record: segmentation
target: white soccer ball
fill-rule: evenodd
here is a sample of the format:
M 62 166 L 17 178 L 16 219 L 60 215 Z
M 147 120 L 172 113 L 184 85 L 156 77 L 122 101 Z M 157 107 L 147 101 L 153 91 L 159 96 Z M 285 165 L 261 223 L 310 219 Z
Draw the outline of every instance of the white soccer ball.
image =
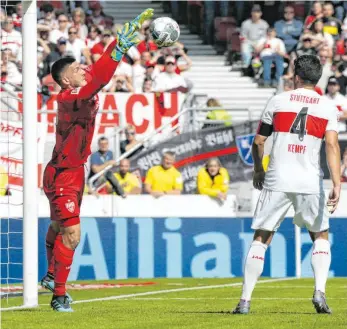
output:
M 172 46 L 178 39 L 180 35 L 180 29 L 178 23 L 174 20 L 168 17 L 161 17 L 156 19 L 151 23 L 150 28 L 150 32 L 152 36 L 154 41 L 159 48 Z

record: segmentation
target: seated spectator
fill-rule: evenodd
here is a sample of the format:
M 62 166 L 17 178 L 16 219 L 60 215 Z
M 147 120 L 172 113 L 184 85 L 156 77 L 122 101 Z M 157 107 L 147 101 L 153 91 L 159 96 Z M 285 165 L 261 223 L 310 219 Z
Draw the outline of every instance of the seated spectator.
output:
M 6 48 L 2 48 L 1 51 L 1 81 L 6 81 L 13 84 L 17 85 L 21 85 L 22 83 L 22 75 L 18 68 L 16 64 L 10 60 L 11 54 L 12 53 L 10 49 Z
M 109 142 L 107 138 L 103 136 L 99 138 L 98 143 L 98 151 L 97 151 L 93 153 L 92 154 L 90 158 L 90 173 L 88 178 L 90 178 L 97 173 L 101 171 L 111 164 L 113 166 L 117 164 L 113 158 L 113 152 L 109 150 Z
M 72 26 L 76 28 L 78 37 L 83 40 L 84 40 L 87 38 L 88 34 L 88 29 L 86 25 L 85 24 L 85 13 L 83 9 L 78 7 L 79 8 L 74 9 L 72 13 Z
M 147 93 L 149 93 L 153 91 L 153 80 L 149 78 L 145 78 L 143 85 L 143 87 L 142 92 Z
M 8 55 L 9 57 L 9 61 L 20 62 L 22 61 L 22 37 L 21 33 L 15 30 L 14 27 L 13 19 L 7 16 L 5 20 L 1 22 L 2 31 L 1 32 L 1 49 L 8 49 L 11 51 Z
M 311 28 L 312 23 L 318 19 L 322 18 L 323 16 L 323 9 L 322 2 L 318 1 L 315 1 L 312 6 L 311 13 L 305 20 L 304 25 L 305 28 Z
M 285 45 L 286 51 L 288 54 L 295 49 L 302 31 L 303 26 L 302 22 L 294 18 L 295 16 L 295 12 L 293 6 L 287 5 L 284 10 L 284 19 L 280 20 L 275 23 L 275 28 L 277 35 L 277 37 L 283 40 Z
M 140 143 L 136 138 L 136 133 L 135 128 L 134 126 L 129 124 L 126 128 L 125 131 L 125 133 L 126 139 L 120 143 L 120 150 L 121 154 L 123 154 L 129 151 L 133 148 L 138 144 Z M 129 157 L 131 157 L 140 152 L 145 148 L 142 146 L 140 146 L 137 150 L 132 153 Z
M 131 195 L 141 194 L 141 184 L 139 178 L 134 174 L 130 172 L 130 162 L 128 159 L 124 159 L 120 161 L 119 168 L 119 172 L 114 173 L 114 176 L 118 181 L 120 185 L 123 189 L 125 194 L 125 196 L 130 195 Z
M 21 29 L 22 25 L 23 12 L 22 3 L 20 2 L 18 3 L 17 3 L 15 8 L 15 13 L 12 14 L 12 17 L 15 28 L 20 29 Z M 0 20 L 1 22 L 2 20 L 2 19 Z
M 105 16 L 102 10 L 102 7 L 99 1 L 92 1 L 94 2 L 90 2 L 89 7 L 91 9 L 92 13 L 91 17 L 89 17 L 89 20 L 91 24 L 99 26 L 100 28 L 104 26 L 105 24 Z
M 40 8 L 40 12 L 41 10 L 44 14 L 44 17 L 38 21 L 38 24 L 41 25 L 47 26 L 51 30 L 58 28 L 58 24 L 55 18 L 54 9 L 54 7 L 49 3 L 44 3 Z M 38 28 L 39 29 L 40 29 L 39 25 Z
M 180 75 L 175 72 L 176 68 L 176 61 L 174 57 L 170 56 L 165 59 L 165 72 L 160 73 L 156 79 L 154 89 L 157 92 L 181 92 L 185 93 L 189 91 L 188 90 L 187 84 L 184 78 Z
M 71 51 L 73 53 L 73 57 L 75 58 L 77 62 L 82 63 L 84 63 L 88 65 L 92 64 L 91 58 L 89 50 L 86 46 L 85 42 L 78 38 L 77 33 L 77 29 L 73 26 L 68 29 L 68 30 L 67 51 Z
M 222 201 L 225 201 L 227 197 L 227 192 L 229 188 L 229 175 L 226 169 L 222 167 L 220 160 L 217 158 L 212 158 L 207 161 L 205 166 L 199 170 L 197 178 L 197 188 L 199 194 L 206 195 L 217 198 Z
M 161 73 L 159 68 L 153 62 L 149 61 L 146 64 L 145 79 L 149 79 L 153 81 L 157 78 L 160 73 Z
M 66 39 L 68 38 L 68 30 L 69 22 L 67 16 L 64 14 L 60 14 L 58 17 L 58 28 L 54 29 L 50 32 L 49 39 L 51 43 L 56 44 L 57 44 L 58 39 L 62 38 L 62 37 Z
M 330 59 L 328 51 L 323 48 L 323 49 L 320 50 L 318 56 L 319 54 L 320 61 L 322 65 L 322 75 L 316 86 L 320 88 L 324 91 L 326 88 L 328 83 L 329 77 L 333 76 L 331 57 Z
M 346 2 L 344 1 L 334 0 L 330 1 L 332 2 L 334 9 L 335 16 L 338 20 L 342 21 L 344 18 L 345 11 L 347 10 Z
M 145 80 L 146 69 L 147 63 L 151 62 L 151 56 L 150 52 L 146 51 L 145 51 L 141 53 L 140 57 L 136 56 L 135 55 L 134 62 L 134 63 L 132 67 L 132 79 L 135 92 L 140 93 L 143 85 L 144 78 Z
M 213 110 L 209 111 L 206 116 L 206 120 L 213 120 L 224 121 L 224 124 L 219 123 L 204 123 L 203 127 L 201 128 L 203 129 L 220 126 L 223 125 L 227 126 L 231 126 L 232 122 L 231 119 L 231 115 L 225 110 L 224 110 L 222 106 L 218 100 L 214 98 L 210 98 L 207 102 L 207 107 L 218 108 Z
M 95 45 L 101 41 L 100 35 L 101 37 L 101 32 L 99 28 L 95 25 L 91 25 L 89 28 L 88 36 L 86 39 L 86 44 L 89 49 L 92 49 Z M 95 62 L 95 60 L 92 61 Z
M 243 73 L 246 74 L 246 72 L 251 63 L 252 58 L 252 54 L 255 49 L 258 40 L 266 36 L 266 32 L 269 26 L 267 22 L 261 19 L 262 13 L 260 5 L 257 4 L 253 6 L 251 13 L 251 18 L 243 22 L 241 26 L 241 33 L 240 37 L 242 42 L 241 45 L 241 50 L 243 65 Z
M 180 60 L 180 64 L 178 65 L 177 66 L 176 73 L 180 74 L 182 72 L 187 71 L 191 68 L 192 64 L 192 61 L 187 54 L 184 45 L 181 43 L 177 43 L 176 54 L 175 56 L 176 60 Z M 185 60 L 184 61 L 184 63 L 181 63 L 181 59 Z
M 90 52 L 92 57 L 93 62 L 95 62 L 100 58 L 104 51 L 110 43 L 114 40 L 112 36 L 112 32 L 110 30 L 106 30 L 106 28 L 102 33 L 102 37 L 101 41 L 97 43 L 92 47 Z M 119 67 L 117 70 L 118 71 Z
M 280 38 L 276 38 L 276 32 L 274 28 L 269 28 L 267 32 L 267 37 L 260 40 L 255 50 L 259 53 L 263 63 L 263 67 L 264 71 L 263 73 L 264 87 L 271 87 L 271 67 L 274 62 L 276 67 L 276 72 L 275 79 L 272 83 L 273 87 L 277 88 L 279 82 L 284 70 L 284 57 L 286 54 L 286 49 L 284 43 Z
M 67 41 L 68 40 L 63 37 L 62 37 L 57 40 L 57 46 L 55 50 L 51 51 L 45 59 L 44 62 L 44 75 L 46 75 L 50 74 L 53 63 L 62 57 L 73 57 L 74 55 L 71 51 L 67 51 Z
M 149 169 L 145 181 L 145 189 L 146 193 L 150 194 L 155 197 L 159 197 L 166 194 L 173 195 L 180 195 L 183 189 L 183 184 L 182 177 L 179 171 L 174 167 L 175 157 L 175 153 L 167 151 L 169 152 L 164 153 L 161 165 L 155 166 Z
M 340 87 L 338 82 L 336 78 L 334 77 L 330 77 L 328 81 L 327 89 L 326 91 L 326 95 L 322 97 L 329 99 L 337 106 L 337 108 L 339 115 L 339 126 L 340 132 L 346 132 L 347 114 L 347 98 L 340 93 L 339 92 Z
M 334 46 L 334 40 L 330 33 L 324 32 L 324 24 L 322 19 L 317 19 L 316 21 L 312 23 L 312 25 L 311 29 L 313 33 L 312 35 L 313 41 L 313 45 L 314 45 L 316 49 L 321 49 L 319 48 L 327 47 L 332 50 Z
M 287 74 L 282 78 L 286 80 L 291 79 L 294 77 L 294 60 L 303 55 L 316 55 L 317 53 L 312 41 L 312 36 L 308 34 L 304 35 L 297 47 L 290 55 L 290 62 Z
M 140 54 L 141 54 L 144 52 L 154 52 L 158 50 L 158 47 L 151 38 L 149 27 L 150 25 L 148 21 L 148 24 L 144 23 L 141 28 L 141 31 L 143 35 L 144 39 L 137 45 L 137 49 Z
M 108 92 L 130 92 L 132 91 L 132 87 L 131 85 L 127 85 L 126 78 L 123 76 L 114 76 L 112 80 L 112 84 Z M 125 84 L 127 88 L 124 87 Z
M 346 96 L 347 90 L 347 76 L 342 73 L 345 71 L 345 67 L 343 63 L 341 62 L 339 63 L 335 63 L 334 67 L 333 65 L 333 70 L 335 73 L 335 77 L 338 83 L 340 88 L 339 92 L 343 95 Z
M 347 14 L 346 12 L 346 16 L 343 21 L 342 30 L 342 38 L 346 40 L 347 38 Z
M 5 196 L 10 194 L 9 191 L 9 185 L 8 174 L 6 170 L 3 166 L 0 165 L 0 196 Z
M 323 31 L 327 33 L 331 34 L 334 39 L 334 40 L 338 40 L 342 30 L 342 23 L 340 20 L 333 16 L 334 14 L 334 6 L 330 3 L 325 3 L 323 6 L 323 20 L 324 26 Z

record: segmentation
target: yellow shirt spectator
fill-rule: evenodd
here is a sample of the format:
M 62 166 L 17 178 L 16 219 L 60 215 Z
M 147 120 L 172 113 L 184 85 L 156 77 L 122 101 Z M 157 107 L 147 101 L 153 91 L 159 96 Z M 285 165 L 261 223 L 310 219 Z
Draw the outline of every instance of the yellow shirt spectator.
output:
M 0 166 L 0 196 L 5 196 L 7 191 L 9 182 L 8 181 L 8 175 L 4 167 L 2 166 Z
M 125 193 L 131 193 L 134 189 L 135 188 L 141 188 L 140 182 L 138 178 L 135 174 L 129 172 L 124 175 L 126 176 L 122 177 L 118 172 L 116 173 L 114 173 L 114 175 L 122 187 Z
M 180 173 L 176 168 L 172 167 L 168 169 L 165 169 L 160 165 L 151 168 L 148 172 L 145 180 L 145 184 L 147 184 L 151 186 L 152 191 L 157 192 L 166 192 L 174 190 L 183 190 L 183 184 L 182 177 Z
M 216 176 L 212 177 L 210 175 L 205 167 L 204 167 L 199 170 L 197 178 L 197 185 L 199 194 L 207 195 L 213 197 L 217 197 L 220 192 L 227 193 L 229 186 L 229 174 L 225 168 L 219 168 L 219 172 Z

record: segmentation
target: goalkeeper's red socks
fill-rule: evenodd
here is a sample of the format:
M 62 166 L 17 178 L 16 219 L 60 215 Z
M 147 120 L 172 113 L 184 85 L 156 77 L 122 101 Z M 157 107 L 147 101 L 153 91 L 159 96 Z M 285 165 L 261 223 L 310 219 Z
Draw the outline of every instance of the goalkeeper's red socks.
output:
M 47 274 L 51 277 L 55 276 L 54 275 L 54 261 L 53 250 L 57 233 L 53 230 L 51 226 L 49 226 L 46 236 L 46 253 L 47 257 L 48 269 Z
M 66 284 L 72 263 L 73 259 L 74 251 L 65 246 L 63 243 L 61 234 L 58 234 L 56 238 L 53 251 L 54 259 L 55 259 L 54 266 L 54 276 L 55 276 L 54 280 L 55 284 L 54 295 L 57 296 L 64 296 L 66 293 Z

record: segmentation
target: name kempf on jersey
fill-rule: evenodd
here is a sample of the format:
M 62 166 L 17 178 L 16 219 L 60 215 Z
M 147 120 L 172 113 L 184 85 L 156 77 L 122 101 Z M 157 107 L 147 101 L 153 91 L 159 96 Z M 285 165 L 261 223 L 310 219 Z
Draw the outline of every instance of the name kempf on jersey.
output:
M 272 126 L 273 134 L 273 143 L 270 155 L 270 163 L 265 178 L 264 187 L 268 189 L 276 191 L 302 193 L 315 194 L 320 192 L 323 174 L 320 165 L 320 150 L 324 136 L 326 131 L 331 130 L 338 132 L 338 112 L 335 105 L 312 90 L 300 88 L 295 90 L 282 93 L 275 96 L 270 99 L 262 115 L 261 120 L 264 123 Z

